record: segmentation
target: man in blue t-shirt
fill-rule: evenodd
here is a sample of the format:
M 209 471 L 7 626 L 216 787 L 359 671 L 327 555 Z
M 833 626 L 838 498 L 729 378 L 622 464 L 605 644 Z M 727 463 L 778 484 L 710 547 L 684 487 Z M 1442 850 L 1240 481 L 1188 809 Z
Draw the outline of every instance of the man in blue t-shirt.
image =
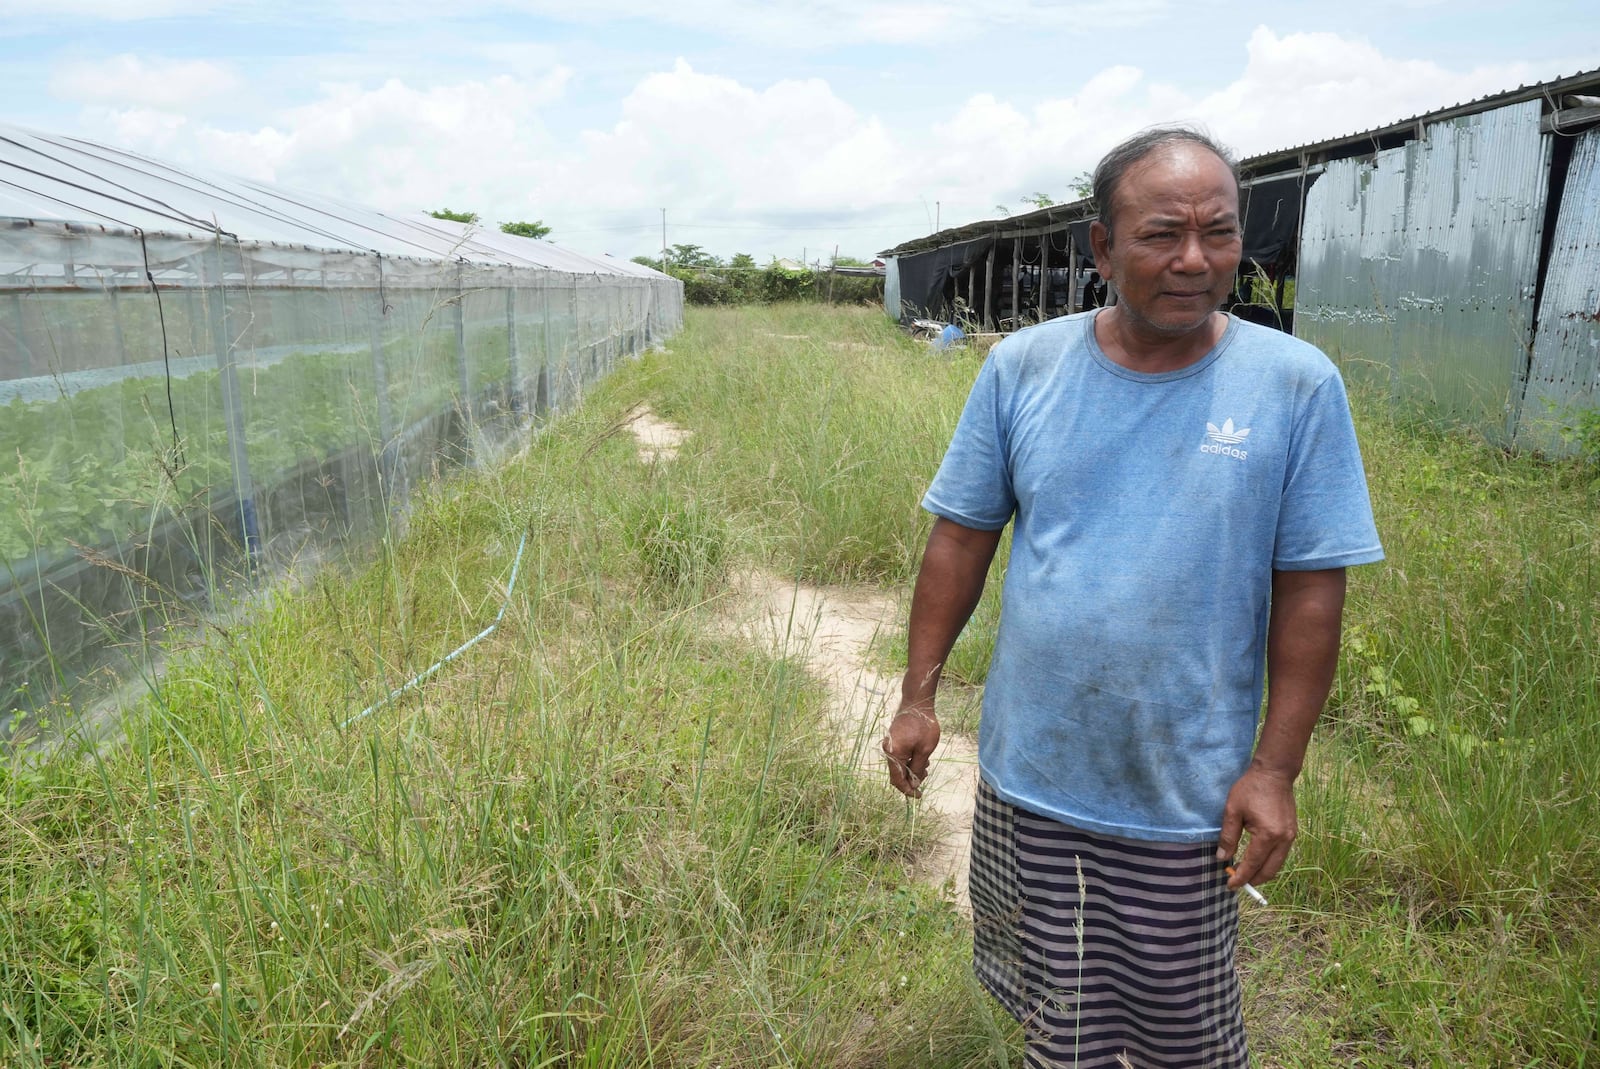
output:
M 1113 150 L 1096 170 L 1094 194 L 1102 216 L 1090 228 L 1098 272 L 1116 287 L 1116 304 L 1021 331 L 996 347 L 977 378 L 949 450 L 922 504 L 936 517 L 914 593 L 902 702 L 883 743 L 893 786 L 916 797 L 940 733 L 933 704 L 941 667 L 979 598 L 1004 526 L 1015 525 L 979 736 L 980 782 L 971 877 L 977 975 L 1026 1026 L 1028 1064 L 1241 1066 L 1249 1064 L 1232 961 L 1237 888 L 1276 876 L 1297 833 L 1294 784 L 1336 668 L 1347 566 L 1382 559 L 1341 378 L 1315 347 L 1217 311 L 1234 283 L 1242 251 L 1237 176 L 1224 150 L 1200 133 L 1171 127 L 1145 132 Z M 1227 873 L 1244 832 L 1249 846 Z

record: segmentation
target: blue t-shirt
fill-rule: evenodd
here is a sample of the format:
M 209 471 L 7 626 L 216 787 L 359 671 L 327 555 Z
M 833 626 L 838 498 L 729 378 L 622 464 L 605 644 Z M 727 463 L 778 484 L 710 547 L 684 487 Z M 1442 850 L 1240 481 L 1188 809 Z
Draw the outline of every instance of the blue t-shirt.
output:
M 922 506 L 963 526 L 993 531 L 1016 519 L 999 630 L 985 694 L 979 735 L 980 769 L 999 795 L 1017 806 L 1093 832 L 1158 841 L 1206 841 L 1217 838 L 1227 791 L 1249 763 L 1261 704 L 1272 571 L 1335 568 L 1383 559 L 1343 385 L 1335 367 L 1317 348 L 1280 332 L 1232 319 L 1217 346 L 1196 363 L 1168 373 L 1144 374 L 1115 364 L 1097 345 L 1090 311 L 1021 331 L 995 346 L 976 380 L 955 435 Z

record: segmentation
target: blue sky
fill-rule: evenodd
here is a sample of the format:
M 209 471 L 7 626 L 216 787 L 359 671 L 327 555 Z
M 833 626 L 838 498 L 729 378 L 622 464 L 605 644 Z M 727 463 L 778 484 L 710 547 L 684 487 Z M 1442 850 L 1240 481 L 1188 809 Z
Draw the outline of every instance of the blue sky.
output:
M 1173 0 L 956 2 L 941 0 L 563 0 L 279 0 L 0 0 L 0 117 L 15 124 L 103 141 L 174 161 L 279 182 L 399 211 L 446 207 L 478 211 L 487 222 L 538 218 L 555 227 L 553 239 L 585 252 L 630 256 L 660 249 L 663 207 L 669 243 L 695 243 L 721 256 L 865 256 L 933 229 L 993 216 L 1035 191 L 1068 200 L 1071 181 L 1119 138 L 1156 121 L 1198 120 L 1245 155 L 1347 133 L 1518 85 L 1600 66 L 1600 20 L 1579 0 L 1502 4 L 1408 0 L 1249 4 Z

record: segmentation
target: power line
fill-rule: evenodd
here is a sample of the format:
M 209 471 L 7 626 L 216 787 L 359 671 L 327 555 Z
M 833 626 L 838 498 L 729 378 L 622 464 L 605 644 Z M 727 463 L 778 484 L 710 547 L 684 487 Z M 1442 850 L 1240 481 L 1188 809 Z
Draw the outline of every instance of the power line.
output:
M 876 224 L 825 224 L 799 225 L 764 223 L 714 223 L 674 219 L 673 225 L 681 229 L 708 230 L 724 230 L 766 233 L 819 232 L 903 229 L 907 224 L 897 221 L 888 221 Z M 660 225 L 659 221 L 641 224 L 577 229 L 561 228 L 561 234 L 568 235 L 609 232 L 632 232 L 655 231 Z
M 560 232 L 565 235 L 610 232 L 641 231 L 654 231 L 659 224 L 655 223 L 604 227 L 594 227 L 575 230 L 562 227 Z
M 829 224 L 807 225 L 771 224 L 734 224 L 700 223 L 688 221 L 676 225 L 698 229 L 723 230 L 752 230 L 768 232 L 823 231 L 856 230 L 877 230 L 903 227 L 904 223 L 888 222 L 876 224 L 847 224 L 833 225 Z

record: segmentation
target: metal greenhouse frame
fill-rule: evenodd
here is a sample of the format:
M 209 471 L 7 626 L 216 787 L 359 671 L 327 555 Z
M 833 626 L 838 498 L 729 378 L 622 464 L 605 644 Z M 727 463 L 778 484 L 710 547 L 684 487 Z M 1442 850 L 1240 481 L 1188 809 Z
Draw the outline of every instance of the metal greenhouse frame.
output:
M 375 539 L 416 486 L 448 466 L 464 464 L 574 400 L 586 384 L 682 327 L 682 283 L 645 267 L 427 217 L 406 218 L 266 184 L 195 173 L 105 146 L 0 126 L 0 711 L 13 721 L 66 692 L 180 607 L 209 608 L 222 590 L 269 564 L 346 549 Z

